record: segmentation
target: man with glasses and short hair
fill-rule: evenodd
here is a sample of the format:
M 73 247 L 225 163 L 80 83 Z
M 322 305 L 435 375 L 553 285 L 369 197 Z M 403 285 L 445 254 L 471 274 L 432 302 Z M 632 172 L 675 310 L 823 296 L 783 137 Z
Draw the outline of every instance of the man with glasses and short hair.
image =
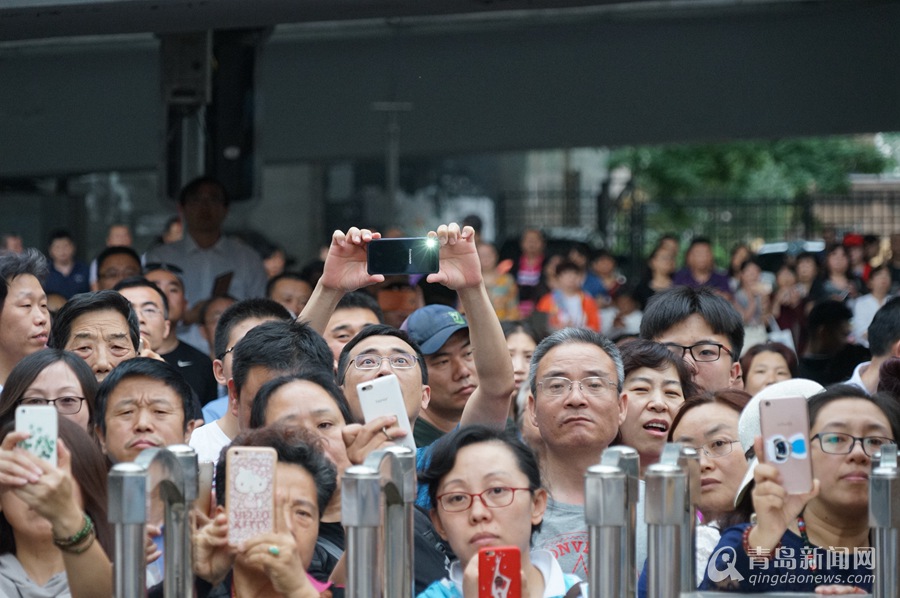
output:
M 586 578 L 588 573 L 587 530 L 584 518 L 585 487 L 584 476 L 588 467 L 597 463 L 602 452 L 613 442 L 626 415 L 626 397 L 621 393 L 624 376 L 624 368 L 620 352 L 612 341 L 592 330 L 581 328 L 566 328 L 552 334 L 539 343 L 531 360 L 528 383 L 531 389 L 527 415 L 540 433 L 544 448 L 541 461 L 542 479 L 550 495 L 540 532 L 534 536 L 534 548 L 550 550 L 556 555 L 565 573 L 572 573 Z
M 131 247 L 113 246 L 107 248 L 100 253 L 96 259 L 98 276 L 97 285 L 97 290 L 111 290 L 119 282 L 124 279 L 142 275 L 141 259 Z
M 710 391 L 726 388 L 743 389 L 743 381 L 739 359 L 743 347 L 744 333 L 742 318 L 730 302 L 709 288 L 676 287 L 655 295 L 651 298 L 644 313 L 640 329 L 641 337 L 664 344 L 675 354 L 682 356 L 691 369 L 693 382 L 703 389 Z
M 195 391 L 202 405 L 206 405 L 218 397 L 218 386 L 213 372 L 212 359 L 207 355 L 186 342 L 178 338 L 177 333 L 178 324 L 181 320 L 186 306 L 182 276 L 183 272 L 177 265 L 162 263 L 148 263 L 145 267 L 145 278 L 156 285 L 163 293 L 167 299 L 169 330 L 157 351 L 167 362 L 178 368 Z
M 118 291 L 130 301 L 139 321 L 141 334 L 145 342 L 145 346 L 171 365 L 177 368 L 194 391 L 202 405 L 215 399 L 217 393 L 216 382 L 213 376 L 211 360 L 199 351 L 179 341 L 173 333 L 173 317 L 168 298 L 161 288 L 147 278 L 135 277 L 124 280 L 117 284 L 114 290 Z M 167 349 L 172 346 L 171 339 L 175 342 L 174 349 Z M 171 274 L 169 271 L 161 274 Z

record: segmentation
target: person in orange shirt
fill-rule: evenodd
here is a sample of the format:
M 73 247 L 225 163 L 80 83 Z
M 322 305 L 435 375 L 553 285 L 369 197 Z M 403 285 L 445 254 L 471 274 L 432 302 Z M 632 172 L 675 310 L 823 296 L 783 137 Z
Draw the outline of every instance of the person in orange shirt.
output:
M 553 291 L 544 295 L 539 301 L 536 307 L 536 311 L 547 314 L 547 326 L 549 332 L 569 327 L 587 328 L 599 332 L 600 328 L 599 310 L 597 302 L 582 290 L 585 273 L 579 266 L 570 260 L 563 260 L 556 267 L 557 284 Z

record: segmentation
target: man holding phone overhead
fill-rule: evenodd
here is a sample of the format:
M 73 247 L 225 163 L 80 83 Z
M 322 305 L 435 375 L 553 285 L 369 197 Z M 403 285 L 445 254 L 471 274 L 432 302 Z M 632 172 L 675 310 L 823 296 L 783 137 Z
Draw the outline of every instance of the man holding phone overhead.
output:
M 427 282 L 440 283 L 457 292 L 468 319 L 467 350 L 479 357 L 473 367 L 481 383 L 471 391 L 457 423 L 480 423 L 502 428 L 505 424 L 514 383 L 512 366 L 503 334 L 483 282 L 472 228 L 451 223 L 428 234 L 435 242 L 439 257 L 439 271 L 428 275 Z M 380 335 L 369 334 L 365 328 L 356 338 L 345 346 L 338 363 L 338 379 L 355 416 L 362 417 L 356 384 L 393 373 L 400 381 L 410 423 L 414 425 L 420 411 L 427 407 L 433 391 L 428 385 L 427 370 L 415 341 L 407 342 L 406 335 L 391 329 Z M 317 331 L 323 332 L 336 306 L 345 293 L 383 281 L 384 275 L 368 272 L 367 245 L 381 238 L 379 233 L 353 227 L 346 232 L 335 231 L 324 266 L 324 272 L 299 319 L 306 321 Z M 391 357 L 400 353 L 415 357 L 418 368 L 398 368 Z M 359 367 L 359 355 L 379 357 L 375 368 Z M 360 429 L 349 425 L 348 434 L 373 433 L 370 428 Z M 384 433 L 392 438 L 401 434 L 397 426 L 387 427 Z

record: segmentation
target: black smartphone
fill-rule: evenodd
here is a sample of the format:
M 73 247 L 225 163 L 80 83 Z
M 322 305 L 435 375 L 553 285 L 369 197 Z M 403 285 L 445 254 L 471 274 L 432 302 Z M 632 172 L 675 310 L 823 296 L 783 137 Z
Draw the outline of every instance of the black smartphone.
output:
M 439 272 L 439 244 L 437 238 L 421 237 L 414 238 L 398 238 L 376 239 L 369 242 L 367 246 L 367 270 L 369 274 L 398 275 L 425 274 Z

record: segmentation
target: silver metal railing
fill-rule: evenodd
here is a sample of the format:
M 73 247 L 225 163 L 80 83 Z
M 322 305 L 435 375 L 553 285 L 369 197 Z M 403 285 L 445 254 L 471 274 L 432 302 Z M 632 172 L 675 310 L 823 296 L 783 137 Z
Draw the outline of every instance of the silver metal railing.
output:
M 681 592 L 692 592 L 696 589 L 695 568 L 695 502 L 699 494 L 699 458 L 696 450 L 671 442 L 665 446 L 659 462 L 648 467 L 645 472 L 645 519 L 648 530 L 648 557 L 647 568 L 648 596 L 661 598 L 677 598 Z
M 588 468 L 585 478 L 585 517 L 588 529 L 590 546 L 603 548 L 589 551 L 589 577 L 593 595 L 615 598 L 629 598 L 635 596 L 637 575 L 635 549 L 635 531 L 639 490 L 639 453 L 634 449 L 623 445 L 605 449 L 600 464 Z
M 900 542 L 898 542 L 898 530 L 900 530 L 900 476 L 898 476 L 897 445 L 887 445 L 882 447 L 879 462 L 873 469 L 870 478 L 869 501 L 869 515 L 874 541 L 874 559 L 875 571 L 873 594 L 875 598 L 895 598 L 900 590 Z
M 148 449 L 142 452 L 134 462 L 117 464 L 111 470 L 109 476 L 109 521 L 113 524 L 115 543 L 114 566 L 114 597 L 119 598 L 137 598 L 146 595 L 145 582 L 146 569 L 144 545 L 148 506 L 152 501 L 160 500 L 164 509 L 164 573 L 163 590 L 165 598 L 189 598 L 194 595 L 192 570 L 191 533 L 188 517 L 192 505 L 198 494 L 198 465 L 196 453 L 188 445 L 175 445 L 164 449 Z
M 362 465 L 348 467 L 342 478 L 341 496 L 342 502 L 342 521 L 346 529 L 347 598 L 413 598 L 413 518 L 416 495 L 415 454 L 405 447 L 389 447 L 371 453 Z M 384 507 L 384 523 L 382 526 L 382 503 Z

